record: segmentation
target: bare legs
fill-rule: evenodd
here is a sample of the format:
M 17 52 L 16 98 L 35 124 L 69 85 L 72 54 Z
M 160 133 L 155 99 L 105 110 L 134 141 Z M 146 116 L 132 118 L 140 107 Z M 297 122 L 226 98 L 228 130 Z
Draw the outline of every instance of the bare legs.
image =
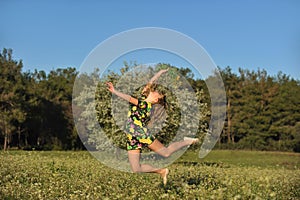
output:
M 154 168 L 153 166 L 146 164 L 140 164 L 140 150 L 132 150 L 128 151 L 128 156 L 132 171 L 135 173 L 143 172 L 146 173 L 156 173 L 160 174 L 163 179 L 163 183 L 166 184 L 167 180 L 167 176 L 169 172 L 168 168 L 160 169 Z M 166 147 L 159 141 L 155 140 L 152 144 L 148 146 L 149 148 L 160 155 L 164 157 L 168 157 L 173 153 L 182 148 L 186 146 L 188 146 L 196 142 L 197 141 L 187 140 L 182 141 L 178 142 L 175 142 Z
M 173 154 L 173 153 L 186 146 L 188 146 L 195 142 L 191 141 L 193 140 L 186 140 L 178 142 L 171 143 L 168 147 L 165 147 L 160 141 L 156 139 L 152 144 L 148 146 L 151 150 L 164 157 L 168 157 Z
M 160 175 L 163 179 L 163 184 L 165 185 L 167 182 L 167 176 L 169 172 L 169 171 L 167 168 L 161 169 L 154 168 L 153 166 L 146 164 L 140 164 L 140 150 L 130 150 L 132 151 L 128 151 L 128 156 L 132 171 L 135 173 L 141 173 L 139 172 L 148 173 L 156 173 L 160 174 Z

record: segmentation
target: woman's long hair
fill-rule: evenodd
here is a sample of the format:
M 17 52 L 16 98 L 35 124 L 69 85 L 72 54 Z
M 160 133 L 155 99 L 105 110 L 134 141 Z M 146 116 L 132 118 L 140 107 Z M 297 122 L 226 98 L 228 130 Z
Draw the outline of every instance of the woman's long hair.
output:
M 152 105 L 153 109 L 152 113 L 151 114 L 151 118 L 147 126 L 148 127 L 156 132 L 158 129 L 158 132 L 162 128 L 167 116 L 167 112 L 168 106 L 166 96 L 164 92 L 159 89 L 160 88 L 157 84 L 153 84 L 148 87 L 149 89 L 145 91 L 145 92 L 149 94 L 151 90 L 152 91 L 156 91 L 160 93 L 160 94 L 164 96 L 158 99 L 158 103 Z

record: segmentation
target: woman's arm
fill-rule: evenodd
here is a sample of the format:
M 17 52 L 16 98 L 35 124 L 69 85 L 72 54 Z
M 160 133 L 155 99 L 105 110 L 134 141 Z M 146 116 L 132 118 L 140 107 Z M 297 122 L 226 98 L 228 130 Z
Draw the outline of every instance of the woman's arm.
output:
M 161 70 L 152 77 L 148 83 L 144 88 L 142 92 L 144 92 L 148 89 L 149 89 L 150 86 L 164 73 L 168 71 L 168 69 L 163 69 Z
M 154 84 L 152 83 L 154 82 L 164 73 L 168 71 L 168 69 L 163 69 L 161 70 L 152 77 L 149 82 L 150 84 Z
M 112 93 L 125 100 L 135 105 L 137 105 L 138 104 L 138 100 L 135 98 L 131 97 L 131 96 L 120 92 L 114 89 L 114 87 L 112 83 L 111 82 L 107 82 L 109 83 L 106 83 L 108 87 L 108 90 Z

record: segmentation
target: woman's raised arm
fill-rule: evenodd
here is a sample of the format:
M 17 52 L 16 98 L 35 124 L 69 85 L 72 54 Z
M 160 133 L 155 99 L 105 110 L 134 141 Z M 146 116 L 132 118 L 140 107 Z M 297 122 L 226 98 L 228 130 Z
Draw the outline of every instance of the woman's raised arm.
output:
M 152 84 L 164 73 L 168 71 L 170 69 L 163 69 L 161 70 L 152 77 L 148 83 L 144 88 L 142 92 L 144 92 L 149 89 Z
M 138 103 L 138 100 L 137 99 L 132 97 L 132 96 L 125 94 L 116 90 L 115 89 L 112 83 L 111 82 L 107 82 L 108 89 L 111 93 L 116 95 L 121 98 L 135 105 L 139 104 Z

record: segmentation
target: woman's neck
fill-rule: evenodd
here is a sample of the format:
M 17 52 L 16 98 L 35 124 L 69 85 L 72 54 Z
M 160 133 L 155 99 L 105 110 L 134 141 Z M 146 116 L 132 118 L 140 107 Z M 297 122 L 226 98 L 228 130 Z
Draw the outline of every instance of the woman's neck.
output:
M 155 103 L 155 100 L 152 98 L 148 96 L 145 100 L 147 102 L 153 104 Z

